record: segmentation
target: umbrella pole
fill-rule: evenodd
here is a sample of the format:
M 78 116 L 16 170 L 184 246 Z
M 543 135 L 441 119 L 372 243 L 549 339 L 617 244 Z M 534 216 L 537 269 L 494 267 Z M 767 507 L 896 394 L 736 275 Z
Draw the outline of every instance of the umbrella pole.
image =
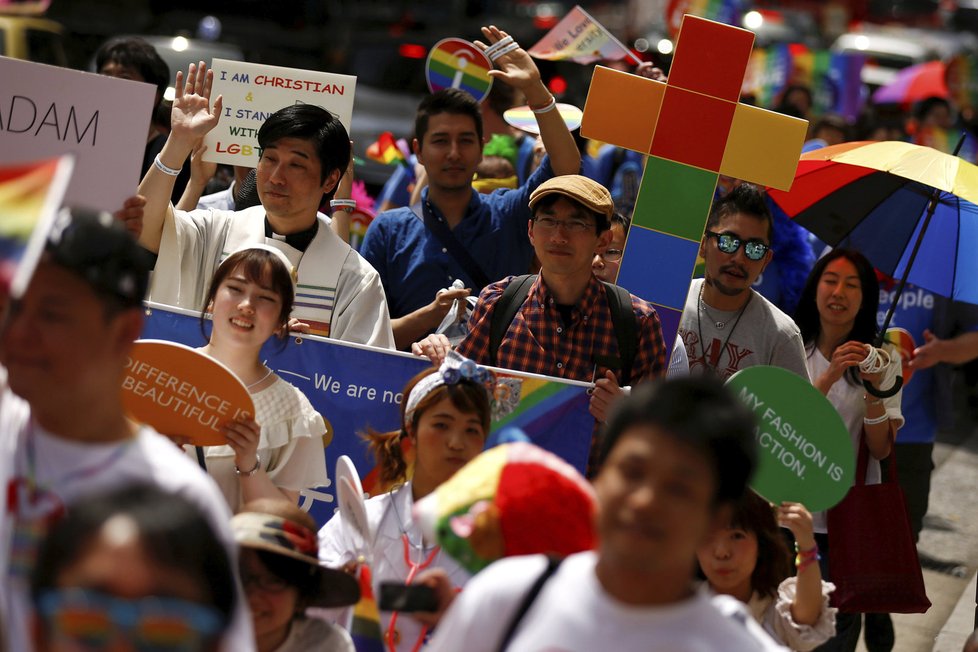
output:
M 937 207 L 940 190 L 934 187 L 930 197 L 924 221 L 914 245 L 902 276 L 899 282 L 892 301 L 873 345 L 877 348 L 882 346 L 890 322 L 901 297 L 924 236 Z M 864 386 L 869 393 L 879 398 L 887 398 L 896 394 L 902 386 L 902 377 L 898 377 L 893 388 L 886 390 L 878 390 L 868 381 L 863 381 Z M 957 156 L 965 140 L 963 132 L 954 150 L 953 155 Z

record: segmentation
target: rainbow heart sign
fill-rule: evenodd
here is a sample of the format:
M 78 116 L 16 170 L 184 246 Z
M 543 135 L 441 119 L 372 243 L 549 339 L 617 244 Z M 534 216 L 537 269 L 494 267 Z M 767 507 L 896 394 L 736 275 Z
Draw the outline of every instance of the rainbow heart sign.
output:
M 486 98 L 492 85 L 492 79 L 488 72 L 494 68 L 491 62 L 480 49 L 470 42 L 459 38 L 447 38 L 436 43 L 429 53 L 426 65 L 426 77 L 429 89 L 433 93 L 446 88 L 457 88 L 467 92 L 480 102 Z

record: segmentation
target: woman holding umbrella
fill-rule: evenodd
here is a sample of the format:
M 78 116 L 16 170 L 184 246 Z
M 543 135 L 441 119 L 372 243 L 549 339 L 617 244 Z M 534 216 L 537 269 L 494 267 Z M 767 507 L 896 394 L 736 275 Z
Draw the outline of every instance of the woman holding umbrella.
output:
M 901 372 L 901 359 L 894 349 L 876 349 L 871 346 L 877 333 L 878 285 L 873 267 L 861 253 L 849 249 L 835 249 L 817 261 L 804 287 L 795 316 L 806 348 L 808 370 L 814 384 L 834 405 L 848 428 L 855 451 L 859 448 L 860 438 L 864 437 L 870 456 L 866 477 L 866 484 L 879 484 L 881 476 L 879 460 L 889 457 L 897 429 L 903 425 L 901 409 L 902 390 L 886 399 L 880 399 L 867 392 L 861 381 L 869 381 L 877 389 L 890 389 Z M 837 623 L 837 636 L 820 649 L 855 650 L 860 630 L 859 614 L 840 614 Z M 816 545 L 820 555 L 823 575 L 829 580 L 828 569 L 829 552 L 825 511 L 813 514 Z M 843 549 L 832 554 L 846 554 Z

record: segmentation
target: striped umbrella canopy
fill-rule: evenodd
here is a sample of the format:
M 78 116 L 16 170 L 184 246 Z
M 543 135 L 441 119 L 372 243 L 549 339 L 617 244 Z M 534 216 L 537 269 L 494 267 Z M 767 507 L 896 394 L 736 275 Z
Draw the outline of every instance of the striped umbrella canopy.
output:
M 931 97 L 948 98 L 949 92 L 946 81 L 946 65 L 940 61 L 930 61 L 905 68 L 898 72 L 892 81 L 876 90 L 873 94 L 872 99 L 875 104 L 894 103 L 906 105 Z
M 846 246 L 860 250 L 881 272 L 900 279 L 906 271 L 918 236 L 923 232 L 916 260 L 911 266 L 907 281 L 948 298 L 978 304 L 978 167 L 952 155 L 927 147 L 896 141 L 852 142 L 825 148 L 802 155 L 790 191 L 769 190 L 769 195 L 790 217 L 828 244 Z M 933 216 L 927 225 L 928 203 L 935 201 Z

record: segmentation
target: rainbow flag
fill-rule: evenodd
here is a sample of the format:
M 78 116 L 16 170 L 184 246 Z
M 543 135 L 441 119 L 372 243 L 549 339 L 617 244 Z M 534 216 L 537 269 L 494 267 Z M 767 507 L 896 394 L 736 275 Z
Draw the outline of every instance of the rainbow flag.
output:
M 379 611 L 372 587 L 372 575 L 369 566 L 362 564 L 358 571 L 358 578 L 361 594 L 361 600 L 354 606 L 352 620 L 350 628 L 350 634 L 357 652 L 384 652 L 382 633 Z
M 396 142 L 391 131 L 387 131 L 380 134 L 377 141 L 369 146 L 366 151 L 367 157 L 378 162 L 392 165 L 407 164 L 407 156 L 400 145 L 403 141 L 406 150 L 406 142 L 402 140 Z
M 0 168 L 0 285 L 10 288 L 10 295 L 15 298 L 21 296 L 27 285 L 43 250 L 44 244 L 64 196 L 70 177 L 73 164 L 73 156 L 64 156 L 36 162 Z
M 911 136 L 911 143 L 926 146 L 948 154 L 953 153 L 962 134 L 961 130 L 947 130 L 937 127 L 927 127 L 923 128 L 917 128 Z M 969 134 L 965 133 L 965 139 L 959 152 L 958 156 L 966 161 L 973 163 L 978 162 L 978 142 Z
M 448 38 L 437 43 L 430 52 L 426 67 L 426 74 L 429 88 L 433 93 L 446 88 L 458 88 L 467 92 L 480 102 L 487 96 L 493 79 L 489 74 L 492 65 L 483 53 L 472 44 L 462 39 Z
M 667 28 L 671 37 L 675 39 L 678 35 L 683 16 L 688 14 L 733 26 L 740 26 L 741 16 L 744 10 L 744 0 L 670 0 L 666 8 L 666 16 Z
M 616 60 L 630 58 L 637 64 L 642 62 L 605 28 L 582 8 L 578 4 L 536 44 L 527 51 L 531 56 L 546 60 L 571 60 L 582 65 L 604 60 Z
M 946 82 L 950 95 L 949 99 L 961 109 L 970 109 L 978 106 L 978 66 L 973 56 L 961 54 L 954 57 L 946 63 Z

